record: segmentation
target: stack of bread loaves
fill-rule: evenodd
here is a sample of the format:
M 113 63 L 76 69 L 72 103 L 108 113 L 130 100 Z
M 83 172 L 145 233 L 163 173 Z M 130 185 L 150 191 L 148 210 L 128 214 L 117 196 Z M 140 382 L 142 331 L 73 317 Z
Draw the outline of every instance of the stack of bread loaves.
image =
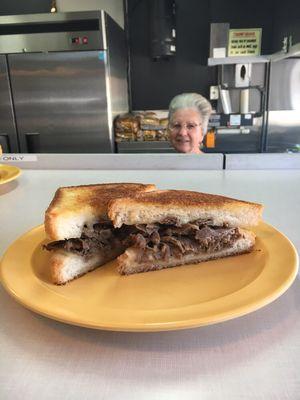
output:
M 142 140 L 146 141 L 161 140 L 168 140 L 167 131 L 168 123 L 168 119 L 166 118 L 159 119 L 156 113 L 147 111 L 140 118 L 140 127 L 141 131 L 140 133 L 143 138 Z
M 117 117 L 115 120 L 114 129 L 115 127 L 115 142 L 130 141 L 135 141 L 139 130 L 139 122 L 137 118 L 133 115 L 131 114 L 125 114 Z
M 145 111 L 137 112 L 132 114 L 128 114 L 122 115 L 116 118 L 115 123 L 115 138 L 116 142 L 127 141 L 161 141 L 168 140 L 168 118 L 159 118 L 155 112 Z

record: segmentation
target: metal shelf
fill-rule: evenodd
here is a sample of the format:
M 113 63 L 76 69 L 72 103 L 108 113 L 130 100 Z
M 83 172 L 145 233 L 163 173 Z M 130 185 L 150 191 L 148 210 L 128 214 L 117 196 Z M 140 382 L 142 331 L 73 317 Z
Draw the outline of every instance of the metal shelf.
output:
M 278 61 L 289 58 L 297 57 L 298 59 L 300 56 L 300 43 L 296 43 L 298 44 L 293 45 L 290 47 L 288 52 L 281 51 L 273 54 L 270 57 L 271 61 L 275 62 Z
M 208 58 L 208 66 L 213 66 L 231 64 L 240 64 L 261 63 L 266 63 L 270 62 L 270 56 L 242 56 L 234 57 L 214 58 Z

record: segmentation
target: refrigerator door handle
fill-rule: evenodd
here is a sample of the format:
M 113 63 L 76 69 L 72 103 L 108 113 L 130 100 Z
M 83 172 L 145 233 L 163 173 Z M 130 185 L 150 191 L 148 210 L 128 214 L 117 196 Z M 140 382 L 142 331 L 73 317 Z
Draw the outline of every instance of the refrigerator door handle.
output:
M 40 133 L 38 132 L 27 132 L 29 133 L 25 133 L 26 143 L 27 147 L 27 151 L 30 153 L 39 153 L 40 151 Z

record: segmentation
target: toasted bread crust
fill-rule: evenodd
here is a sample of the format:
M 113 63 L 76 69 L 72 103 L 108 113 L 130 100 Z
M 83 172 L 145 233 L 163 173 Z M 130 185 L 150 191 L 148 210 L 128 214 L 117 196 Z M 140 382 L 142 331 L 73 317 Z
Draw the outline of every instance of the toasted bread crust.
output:
M 108 210 L 108 216 L 113 222 L 115 227 L 119 227 L 123 224 L 131 225 L 141 223 L 149 223 L 160 222 L 167 218 L 177 219 L 179 223 L 185 223 L 190 222 L 199 218 L 209 218 L 216 219 L 215 225 L 219 225 L 223 223 L 227 223 L 232 226 L 249 226 L 257 224 L 261 217 L 263 206 L 259 204 L 206 193 L 178 190 L 158 190 L 147 193 L 141 193 L 131 198 L 121 198 L 113 200 L 109 203 Z M 245 221 L 242 222 L 241 217 L 246 215 Z
M 85 223 L 84 218 L 91 222 L 99 220 L 108 220 L 107 211 L 107 205 L 113 199 L 121 197 L 135 195 L 140 192 L 154 190 L 156 185 L 149 184 L 127 183 L 110 183 L 108 184 L 100 184 L 76 186 L 64 187 L 58 189 L 45 214 L 45 230 L 48 237 L 52 240 L 57 240 L 65 238 L 62 226 L 68 224 L 67 220 L 74 218 L 81 219 L 75 222 L 79 232 L 80 225 Z
M 238 206 L 251 205 L 257 208 L 263 207 L 259 204 L 231 198 L 219 195 L 199 192 L 182 190 L 155 190 L 150 192 L 137 194 L 134 198 L 125 199 L 125 198 L 117 199 L 111 203 L 111 208 L 114 204 L 126 201 L 130 203 L 137 202 L 139 203 L 163 206 L 175 205 L 179 207 L 195 206 L 214 207 L 216 206 L 221 207 L 232 207 Z

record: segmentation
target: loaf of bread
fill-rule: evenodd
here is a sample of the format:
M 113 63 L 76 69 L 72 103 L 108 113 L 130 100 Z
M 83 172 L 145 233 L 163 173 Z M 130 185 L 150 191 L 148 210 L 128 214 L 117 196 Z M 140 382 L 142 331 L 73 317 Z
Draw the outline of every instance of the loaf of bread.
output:
M 139 129 L 139 119 L 134 116 L 130 114 L 126 114 L 116 118 L 115 123 L 115 132 L 122 133 L 136 133 Z
M 144 141 L 155 141 L 156 139 L 156 131 L 154 130 L 143 130 L 143 137 Z

